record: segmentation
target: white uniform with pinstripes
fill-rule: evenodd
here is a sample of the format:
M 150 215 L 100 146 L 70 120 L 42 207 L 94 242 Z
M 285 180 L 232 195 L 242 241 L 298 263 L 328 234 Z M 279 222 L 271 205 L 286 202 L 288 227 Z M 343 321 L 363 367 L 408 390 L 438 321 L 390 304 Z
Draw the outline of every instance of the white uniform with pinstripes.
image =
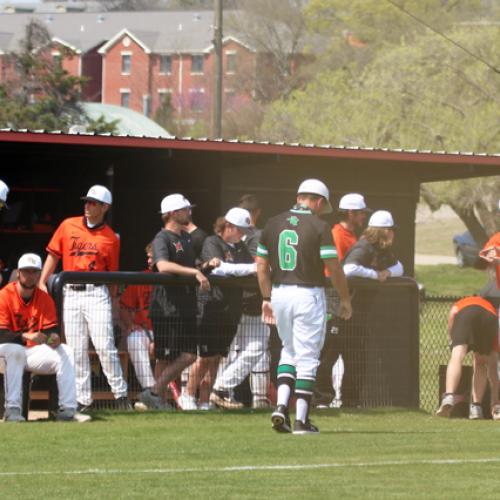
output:
M 69 284 L 64 287 L 64 303 L 63 308 L 64 330 L 67 344 L 73 348 L 75 360 L 77 399 L 83 406 L 92 404 L 91 374 L 88 350 L 90 338 L 98 355 L 103 370 L 115 398 L 127 397 L 127 385 L 124 379 L 117 349 L 114 342 L 111 298 L 107 286 L 96 286 L 87 284 L 85 290 L 72 290 Z

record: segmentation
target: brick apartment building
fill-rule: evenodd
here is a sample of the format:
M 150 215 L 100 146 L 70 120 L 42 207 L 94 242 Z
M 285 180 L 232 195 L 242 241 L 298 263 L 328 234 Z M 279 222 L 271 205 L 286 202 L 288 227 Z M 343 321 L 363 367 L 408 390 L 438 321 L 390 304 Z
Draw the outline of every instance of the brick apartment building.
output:
M 191 11 L 161 12 L 115 12 L 93 13 L 0 14 L 0 57 L 2 61 L 0 79 L 7 77 L 6 53 L 17 51 L 26 26 L 31 19 L 36 19 L 47 27 L 53 39 L 52 56 L 60 59 L 63 66 L 70 74 L 87 77 L 88 81 L 83 90 L 83 100 L 124 106 L 153 117 L 167 97 L 178 116 L 195 118 L 210 112 L 213 90 L 214 51 L 213 46 L 213 11 Z M 234 110 L 254 97 L 263 80 L 272 82 L 270 75 L 269 54 L 258 53 L 249 41 L 225 29 L 223 44 L 223 105 Z

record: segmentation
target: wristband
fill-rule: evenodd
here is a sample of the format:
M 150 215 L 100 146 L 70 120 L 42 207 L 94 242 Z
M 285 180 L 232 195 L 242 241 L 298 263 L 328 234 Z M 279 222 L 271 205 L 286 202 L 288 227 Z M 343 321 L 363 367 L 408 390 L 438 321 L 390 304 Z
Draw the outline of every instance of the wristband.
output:
M 265 301 L 270 302 L 271 301 L 271 297 L 264 297 L 263 296 L 262 301 Z

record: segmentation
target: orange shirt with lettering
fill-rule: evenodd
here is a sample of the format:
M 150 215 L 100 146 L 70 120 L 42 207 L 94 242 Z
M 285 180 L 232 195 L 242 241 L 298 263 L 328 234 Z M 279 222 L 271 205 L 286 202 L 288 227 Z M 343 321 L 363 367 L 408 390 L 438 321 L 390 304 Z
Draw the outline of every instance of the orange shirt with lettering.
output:
M 152 289 L 152 285 L 128 285 L 121 296 L 120 301 L 123 306 L 134 311 L 135 312 L 134 321 L 136 324 L 147 330 L 152 330 L 152 325 L 149 316 L 149 308 Z M 149 269 L 143 272 L 151 272 Z
M 483 251 L 489 248 L 494 247 L 500 247 L 500 232 L 498 232 L 493 235 L 484 246 L 482 250 Z M 497 283 L 497 287 L 500 288 L 500 265 L 497 264 L 495 267 L 496 277 Z
M 0 329 L 6 329 L 16 333 L 26 333 L 45 332 L 43 331 L 57 327 L 57 318 L 55 305 L 53 300 L 50 295 L 40 289 L 36 288 L 29 302 L 25 302 L 18 292 L 17 282 L 11 282 L 0 291 Z M 27 346 L 31 347 L 38 344 L 27 340 Z
M 78 271 L 82 272 L 93 271 L 99 272 L 108 271 L 118 271 L 119 265 L 120 241 L 115 232 L 106 224 L 102 224 L 93 228 L 87 227 L 84 216 L 65 219 L 56 230 L 47 247 L 47 251 L 57 257 L 62 259 L 62 266 L 64 271 Z

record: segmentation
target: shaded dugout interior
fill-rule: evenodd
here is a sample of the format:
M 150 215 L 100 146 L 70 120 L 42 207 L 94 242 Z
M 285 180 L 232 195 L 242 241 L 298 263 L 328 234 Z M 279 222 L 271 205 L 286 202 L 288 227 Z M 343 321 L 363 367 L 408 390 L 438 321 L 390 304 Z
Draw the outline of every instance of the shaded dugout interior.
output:
M 261 201 L 263 212 L 259 225 L 263 225 L 268 217 L 293 205 L 297 186 L 306 177 L 320 177 L 330 188 L 332 205 L 337 207 L 340 196 L 348 192 L 363 192 L 370 208 L 391 210 L 398 226 L 395 251 L 405 266 L 406 275 L 413 275 L 415 214 L 421 182 L 491 175 L 500 173 L 500 156 L 448 153 L 393 151 L 201 140 L 140 138 L 2 131 L 0 135 L 2 162 L 0 176 L 11 188 L 9 199 L 10 210 L 0 213 L 0 257 L 12 267 L 23 252 L 33 251 L 42 253 L 55 228 L 65 217 L 82 214 L 83 205 L 80 199 L 92 184 L 105 184 L 113 190 L 114 202 L 111 217 L 112 227 L 119 233 L 122 244 L 121 266 L 122 270 L 141 270 L 144 266 L 144 248 L 161 226 L 159 208 L 162 197 L 173 192 L 182 192 L 197 206 L 194 210 L 194 221 L 210 233 L 214 219 L 236 204 L 242 193 L 255 193 Z

